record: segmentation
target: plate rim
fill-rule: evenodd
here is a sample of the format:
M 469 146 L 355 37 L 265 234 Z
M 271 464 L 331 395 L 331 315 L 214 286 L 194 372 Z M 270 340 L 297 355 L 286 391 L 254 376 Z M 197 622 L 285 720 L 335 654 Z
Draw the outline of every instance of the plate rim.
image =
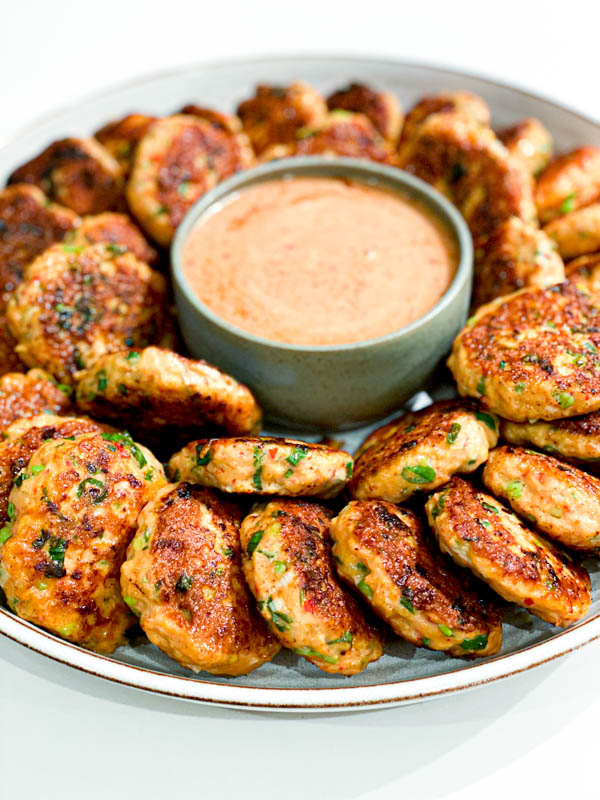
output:
M 220 683 L 191 676 L 174 675 L 127 663 L 86 650 L 75 644 L 61 639 L 0 607 L 0 634 L 38 654 L 87 674 L 118 684 L 172 698 L 238 709 L 290 712 L 337 712 L 403 705 L 450 695 L 488 684 L 535 668 L 578 649 L 600 637 L 600 612 L 573 627 L 561 630 L 545 640 L 483 662 L 475 662 L 449 672 L 388 682 L 349 687 L 297 688 L 277 688 L 251 687 Z M 167 80 L 197 70 L 225 69 L 229 67 L 269 65 L 275 62 L 317 61 L 371 63 L 383 66 L 445 73 L 460 78 L 471 79 L 545 103 L 562 113 L 567 113 L 600 129 L 600 119 L 524 86 L 479 72 L 455 68 L 435 61 L 405 60 L 392 57 L 364 54 L 293 53 L 249 56 L 193 62 L 173 68 L 143 73 L 128 80 L 117 82 L 101 90 L 82 94 L 69 103 L 34 118 L 1 142 L 0 157 L 34 127 L 44 125 L 84 104 L 102 100 L 113 94 L 161 80 Z M 538 657 L 529 657 L 534 649 Z M 433 680 L 436 687 L 429 688 Z

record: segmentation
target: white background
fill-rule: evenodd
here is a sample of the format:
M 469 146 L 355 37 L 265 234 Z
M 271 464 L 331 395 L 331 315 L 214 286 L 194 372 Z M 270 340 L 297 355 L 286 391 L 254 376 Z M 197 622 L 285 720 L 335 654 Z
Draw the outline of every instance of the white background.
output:
M 597 739 L 599 646 L 596 642 L 564 659 L 497 685 L 419 706 L 349 715 L 287 717 L 216 710 L 149 696 L 70 671 L 5 640 L 0 642 L 0 797 L 43 800 L 140 797 L 149 798 L 301 798 L 422 798 L 541 797 L 547 800 L 581 792 L 598 798 Z M 137 2 L 106 0 L 101 3 L 4 1 L 2 11 L 0 140 L 12 136 L 40 115 L 133 76 L 198 61 L 258 54 L 328 52 L 392 56 L 469 69 L 521 84 L 600 117 L 598 82 L 598 32 L 600 13 L 591 2 L 463 2 L 348 0 L 292 3 L 256 0 Z

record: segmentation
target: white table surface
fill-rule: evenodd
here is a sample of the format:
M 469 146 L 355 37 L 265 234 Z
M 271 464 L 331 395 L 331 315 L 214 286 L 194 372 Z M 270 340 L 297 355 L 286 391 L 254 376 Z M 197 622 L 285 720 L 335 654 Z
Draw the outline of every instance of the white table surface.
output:
M 468 693 L 416 706 L 348 715 L 276 715 L 220 710 L 147 695 L 71 671 L 0 637 L 0 798 L 51 800 L 139 797 L 150 798 L 210 797 L 285 798 L 420 798 L 542 797 L 549 800 L 584 790 L 589 797 L 598 797 L 596 728 L 600 707 L 597 691 L 600 647 L 596 642 L 567 657 L 507 681 Z M 9 137 L 41 115 L 91 92 L 141 74 L 197 61 L 248 55 L 303 52 L 387 55 L 474 70 L 524 85 L 600 117 L 597 56 L 599 11 L 588 2 L 460 2 L 352 0 L 291 3 L 232 0 L 220 3 L 106 0 L 99 4 L 56 0 L 52 3 L 9 0 L 2 9 L 0 140 Z

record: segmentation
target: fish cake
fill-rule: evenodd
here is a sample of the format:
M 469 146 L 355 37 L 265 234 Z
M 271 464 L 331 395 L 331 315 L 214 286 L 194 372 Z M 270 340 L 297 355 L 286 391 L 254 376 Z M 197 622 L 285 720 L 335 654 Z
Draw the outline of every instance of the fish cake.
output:
M 545 233 L 555 244 L 561 256 L 565 259 L 572 259 L 585 254 L 591 254 L 600 250 L 600 203 L 596 203 L 563 215 L 549 222 L 543 229 Z
M 188 115 L 177 115 L 153 122 L 137 146 L 126 190 L 127 201 L 131 210 L 146 233 L 162 246 L 169 245 L 177 228 L 192 205 L 207 191 L 215 186 L 219 181 L 252 164 L 252 156 L 244 139 L 219 129 L 206 120 Z
M 491 121 L 491 114 L 487 103 L 480 97 L 472 93 L 463 91 L 455 92 L 444 91 L 434 95 L 425 96 L 416 103 L 407 114 L 404 123 L 401 134 L 401 142 L 403 143 L 415 136 L 418 129 L 430 115 L 442 113 L 459 113 L 464 116 L 483 126 L 489 126 Z
M 164 277 L 139 260 L 131 252 L 121 253 L 119 248 L 112 245 L 98 244 L 81 247 L 58 244 L 48 249 L 29 265 L 24 279 L 15 292 L 8 305 L 8 321 L 12 333 L 18 341 L 16 351 L 26 364 L 44 368 L 62 382 L 73 383 L 74 374 L 90 365 L 103 354 L 149 344 L 159 335 L 167 303 L 167 285 Z
M 260 428 L 262 417 L 261 409 L 248 388 L 217 368 L 203 361 L 188 359 L 169 350 L 154 347 L 148 347 L 140 351 L 125 351 L 106 355 L 96 360 L 93 365 L 78 376 L 76 396 L 79 408 L 94 417 L 121 420 L 123 424 L 154 429 L 169 426 L 193 429 L 209 423 L 220 426 L 231 433 L 245 434 L 255 432 Z
M 334 92 L 327 97 L 327 107 L 331 111 L 339 109 L 362 114 L 368 118 L 381 136 L 392 144 L 397 141 L 403 122 L 403 113 L 397 97 L 392 92 L 377 91 L 366 85 L 357 83 L 353 83 Z
M 242 122 L 237 115 L 229 114 L 210 108 L 194 104 L 188 104 L 177 113 L 187 115 L 196 116 L 209 122 L 214 126 L 223 131 L 233 134 L 242 134 L 246 136 L 243 130 Z
M 351 501 L 332 522 L 333 555 L 339 576 L 362 592 L 375 612 L 387 622 L 396 633 L 417 646 L 444 651 L 455 657 L 492 655 L 499 651 L 502 643 L 501 613 L 484 584 L 478 585 L 467 570 L 460 570 L 429 543 L 420 520 L 412 512 L 381 500 Z
M 104 243 L 112 246 L 112 250 L 130 251 L 141 261 L 149 265 L 155 265 L 159 259 L 159 255 L 155 248 L 151 246 L 135 223 L 125 214 L 113 212 L 106 212 L 102 214 L 84 217 L 76 230 L 65 238 L 67 244 L 84 247 L 91 244 Z
M 439 113 L 428 116 L 412 137 L 400 147 L 398 154 L 398 166 L 433 185 L 455 204 L 467 222 L 474 237 L 488 234 L 509 217 L 516 216 L 528 222 L 535 222 L 535 209 L 531 176 L 513 159 L 491 129 L 470 118 L 457 113 Z
M 475 251 L 474 275 L 472 304 L 475 308 L 494 299 L 514 292 L 525 287 L 535 286 L 544 287 L 561 282 L 565 276 L 564 264 L 552 240 L 535 226 L 516 217 L 511 217 L 496 228 Z
M 406 414 L 379 428 L 369 435 L 357 452 L 355 458 L 354 474 L 349 486 L 351 496 L 360 500 L 380 499 L 395 503 L 407 501 L 416 491 L 431 491 L 443 485 L 457 472 L 473 472 L 487 459 L 489 450 L 497 444 L 497 421 L 494 416 L 464 402 L 451 400 L 438 402 L 420 411 Z
M 9 184 L 24 183 L 37 185 L 50 199 L 71 209 L 80 215 L 97 214 L 109 209 L 116 203 L 123 188 L 123 180 L 120 166 L 110 153 L 95 139 L 79 139 L 71 137 L 53 143 L 37 156 L 14 171 L 9 179 Z
M 521 163 L 525 169 L 533 175 L 538 175 L 547 165 L 552 157 L 553 149 L 553 143 L 551 134 L 541 121 L 535 118 L 527 118 L 498 132 L 498 137 L 506 147 L 510 155 Z
M 317 155 L 350 157 L 364 159 L 386 164 L 392 164 L 393 154 L 388 144 L 365 115 L 342 110 L 330 111 L 319 128 L 307 128 L 298 134 L 299 138 L 294 147 L 294 155 L 298 156 Z
M 125 642 L 124 633 L 136 620 L 122 600 L 119 581 L 120 568 L 129 542 L 135 532 L 137 519 L 142 508 L 165 483 L 163 469 L 151 453 L 135 443 L 125 433 L 83 433 L 73 439 L 49 440 L 33 453 L 27 467 L 16 476 L 9 507 L 10 523 L 2 529 L 0 551 L 0 586 L 4 589 L 9 607 L 21 617 L 65 639 L 100 653 L 110 653 Z
M 347 452 L 318 444 L 314 444 L 286 438 L 266 437 L 207 439 L 191 442 L 171 458 L 169 465 L 171 473 L 187 480 L 216 488 L 226 492 L 245 494 L 274 494 L 286 496 L 318 496 L 324 498 L 334 497 L 341 492 L 352 474 L 353 460 Z
M 71 391 L 70 387 L 56 382 L 51 375 L 40 369 L 32 369 L 24 374 L 14 372 L 6 373 L 0 377 L 0 431 L 4 431 L 14 421 L 35 416 L 42 413 L 51 414 L 64 414 L 69 408 L 71 404 L 70 397 Z
M 90 419 L 55 415 L 47 413 L 43 413 L 27 418 L 17 419 L 3 430 L 0 440 L 0 528 L 9 521 L 8 509 L 9 497 L 15 478 L 19 472 L 27 467 L 31 457 L 46 441 L 73 437 L 86 433 L 104 431 L 102 426 Z
M 159 491 L 141 512 L 135 537 L 129 545 L 126 559 L 121 569 L 121 588 L 125 601 L 139 617 L 139 623 L 151 642 L 184 667 L 196 672 L 205 671 L 217 675 L 244 675 L 270 661 L 281 648 L 259 613 L 243 578 L 241 562 L 239 530 L 242 514 L 237 506 L 223 499 L 213 490 L 185 483 L 169 484 Z
M 49 201 L 38 187 L 29 184 L 21 183 L 6 188 L 0 191 L 0 309 L 3 310 L 10 294 L 22 280 L 25 268 L 34 258 L 55 242 L 59 242 L 73 229 L 79 224 L 79 217 L 71 210 Z
M 442 550 L 450 555 L 459 566 L 468 568 L 507 601 L 516 603 L 547 622 L 557 626 L 566 627 L 586 614 L 591 604 L 590 577 L 583 567 L 573 562 L 568 555 L 525 526 L 516 515 L 507 509 L 495 498 L 478 490 L 471 484 L 460 478 L 454 477 L 446 488 L 431 497 L 426 504 L 427 517 Z
M 275 636 L 281 643 L 325 672 L 349 675 L 356 674 L 383 655 L 382 634 L 365 617 L 354 597 L 344 590 L 335 577 L 330 549 L 329 529 L 332 513 L 320 504 L 294 499 L 276 499 L 259 505 L 244 519 L 240 530 L 244 574 L 261 613 Z
M 482 478 L 486 487 L 498 497 L 507 502 L 515 512 L 529 521 L 545 535 L 568 547 L 579 550 L 592 550 L 600 547 L 600 480 L 549 455 L 509 445 L 493 450 L 484 468 Z
M 589 462 L 600 461 L 600 412 L 594 412 L 587 415 L 552 421 L 553 422 L 537 421 L 517 423 L 501 419 L 500 430 L 502 439 L 512 444 L 528 447 L 533 447 L 552 454 L 557 454 L 562 458 L 579 462 Z
M 548 165 L 538 177 L 535 189 L 535 200 L 540 221 L 545 224 L 557 217 L 588 205 L 600 198 L 600 147 L 586 146 L 558 156 Z
M 119 164 L 124 176 L 128 176 L 137 144 L 147 131 L 150 125 L 157 120 L 157 117 L 145 114 L 131 113 L 120 119 L 110 122 L 97 131 L 94 135 L 96 140 L 100 142 Z
M 286 87 L 262 85 L 257 86 L 254 97 L 244 101 L 238 106 L 237 113 L 242 122 L 245 131 L 256 154 L 260 155 L 269 147 L 275 144 L 295 143 L 299 131 L 304 128 L 315 129 L 322 125 L 327 115 L 327 105 L 321 94 L 304 82 L 295 82 Z
M 12 334 L 8 325 L 7 316 L 5 312 L 0 312 L 0 375 L 15 372 L 25 372 L 27 367 L 17 354 L 15 350 L 18 342 Z
M 574 283 L 567 281 L 547 288 L 526 289 L 482 306 L 455 339 L 448 363 L 461 395 L 478 398 L 483 405 L 500 416 L 516 422 L 541 419 L 551 420 L 589 413 L 600 409 L 600 380 L 598 376 L 600 339 L 600 330 L 597 321 L 598 308 L 593 297 L 582 293 Z

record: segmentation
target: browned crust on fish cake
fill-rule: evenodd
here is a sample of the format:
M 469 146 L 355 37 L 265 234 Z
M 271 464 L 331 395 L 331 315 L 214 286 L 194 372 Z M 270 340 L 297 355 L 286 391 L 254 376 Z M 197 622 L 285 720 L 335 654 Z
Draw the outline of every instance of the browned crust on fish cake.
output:
M 398 138 L 403 122 L 403 115 L 398 99 L 394 94 L 389 92 L 377 91 L 366 85 L 358 83 L 352 83 L 347 86 L 332 93 L 327 99 L 327 105 L 330 111 L 337 109 L 341 109 L 365 115 L 371 122 L 380 135 L 391 143 L 395 143 Z
M 65 387 L 59 388 L 52 376 L 40 369 L 31 369 L 26 374 L 11 372 L 0 376 L 0 432 L 16 420 L 37 415 L 43 412 L 58 414 L 64 413 L 70 407 L 69 388 Z
M 137 144 L 157 117 L 145 114 L 131 113 L 120 119 L 110 122 L 95 132 L 95 137 L 111 154 L 117 160 L 121 167 L 124 175 L 128 174 Z
M 534 175 L 539 174 L 546 167 L 552 156 L 553 148 L 552 136 L 540 120 L 533 118 L 527 118 L 497 132 L 498 137 L 508 149 L 510 155 L 520 161 L 527 171 Z
M 113 212 L 106 212 L 102 214 L 84 217 L 76 230 L 67 237 L 66 241 L 75 246 L 86 246 L 90 244 L 105 243 L 116 247 L 112 248 L 118 253 L 117 247 L 126 249 L 134 254 L 139 260 L 153 266 L 159 261 L 159 255 L 156 249 L 150 245 L 136 224 L 125 214 Z
M 554 159 L 538 177 L 535 189 L 535 200 L 540 221 L 546 223 L 562 214 L 578 209 L 591 203 L 600 198 L 600 147 L 586 146 L 561 155 Z
M 491 114 L 489 108 L 483 99 L 469 92 L 442 92 L 438 94 L 426 96 L 419 100 L 406 115 L 400 139 L 403 143 L 413 137 L 421 124 L 432 114 L 458 112 L 472 119 L 482 125 L 489 125 L 491 121 Z

